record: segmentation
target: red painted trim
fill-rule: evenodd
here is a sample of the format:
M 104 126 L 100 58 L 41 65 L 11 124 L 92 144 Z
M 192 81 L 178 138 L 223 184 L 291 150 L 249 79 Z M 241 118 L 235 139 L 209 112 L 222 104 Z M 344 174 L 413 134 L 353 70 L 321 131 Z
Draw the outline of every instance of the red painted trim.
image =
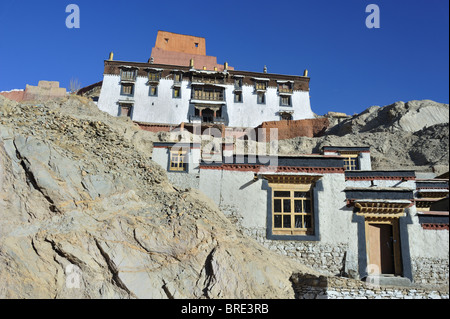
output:
M 378 177 L 370 176 L 357 176 L 353 177 L 346 177 L 346 180 L 356 180 L 354 181 L 360 180 L 358 181 L 365 180 L 415 180 L 415 177 L 409 177 L 383 176 Z
M 423 223 L 425 224 L 421 224 L 422 228 L 426 230 L 449 230 L 449 224 L 445 224 L 431 223 Z
M 338 167 L 301 167 L 283 166 L 279 166 L 275 167 L 259 165 L 243 164 L 221 164 L 223 165 L 211 166 L 204 166 L 200 165 L 200 169 L 213 169 L 217 170 L 240 171 L 263 172 L 265 171 L 270 172 L 283 172 L 306 173 L 339 173 L 344 174 L 344 168 Z

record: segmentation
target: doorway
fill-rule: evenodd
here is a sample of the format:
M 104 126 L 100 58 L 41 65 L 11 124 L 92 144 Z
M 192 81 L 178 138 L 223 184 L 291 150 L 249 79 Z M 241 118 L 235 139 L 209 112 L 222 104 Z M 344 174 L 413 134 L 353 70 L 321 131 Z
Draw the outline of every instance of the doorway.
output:
M 369 223 L 367 230 L 368 251 L 369 263 L 374 274 L 395 274 L 394 242 L 393 233 L 393 226 L 390 224 L 379 224 Z

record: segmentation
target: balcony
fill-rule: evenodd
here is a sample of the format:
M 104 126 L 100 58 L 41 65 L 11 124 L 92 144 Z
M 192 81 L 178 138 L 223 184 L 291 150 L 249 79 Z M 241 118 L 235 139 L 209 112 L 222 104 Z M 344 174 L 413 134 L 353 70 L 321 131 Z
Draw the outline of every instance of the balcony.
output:
M 120 79 L 122 83 L 134 83 L 136 80 L 137 74 L 137 70 L 123 69 L 121 70 Z
M 208 115 L 202 116 L 195 116 L 191 115 L 190 118 L 190 123 L 197 124 L 225 124 L 226 121 L 224 117 L 216 117 Z
M 193 90 L 192 93 L 191 98 L 192 100 L 207 101 L 212 101 L 223 102 L 225 101 L 224 96 L 224 91 L 222 90 L 216 90 L 210 89 L 212 90 Z
M 293 89 L 291 88 L 284 88 L 280 87 L 278 90 L 279 94 L 293 94 Z

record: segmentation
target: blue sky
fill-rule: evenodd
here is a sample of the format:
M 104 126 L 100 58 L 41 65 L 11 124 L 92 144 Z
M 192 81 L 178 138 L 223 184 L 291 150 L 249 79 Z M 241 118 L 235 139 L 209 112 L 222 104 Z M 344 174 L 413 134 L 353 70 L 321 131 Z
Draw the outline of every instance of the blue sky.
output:
M 444 103 L 449 102 L 449 0 L 443 0 L 308 0 L 251 1 L 247 0 L 209 1 L 172 1 L 114 0 L 109 1 L 63 0 L 33 0 L 11 1 L 1 0 L 0 5 L 0 91 L 25 88 L 25 84 L 36 85 L 40 79 L 60 81 L 62 87 L 68 87 L 71 78 L 77 78 L 83 87 L 102 80 L 103 62 L 112 50 L 116 60 L 147 62 L 159 30 L 205 37 L 207 54 L 217 57 L 219 63 L 227 62 L 238 70 L 261 72 L 266 64 L 270 73 L 302 75 L 305 68 L 309 70 L 312 110 L 321 116 L 331 110 L 350 114 L 358 113 L 373 105 L 383 106 L 398 101 L 429 99 Z M 73 3 L 80 7 L 80 29 L 66 28 L 66 6 Z M 366 28 L 366 6 L 373 3 L 380 7 L 380 29 Z

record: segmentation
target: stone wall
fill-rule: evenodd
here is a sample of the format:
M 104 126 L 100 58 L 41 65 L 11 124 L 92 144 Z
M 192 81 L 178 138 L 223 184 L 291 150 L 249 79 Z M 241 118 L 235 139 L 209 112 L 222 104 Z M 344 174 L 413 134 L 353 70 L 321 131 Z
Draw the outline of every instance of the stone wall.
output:
M 182 189 L 191 188 L 199 189 L 199 174 L 192 174 L 180 173 L 176 172 L 176 173 L 171 172 L 173 173 L 167 172 L 167 176 L 169 180 L 173 185 Z
M 440 284 L 445 282 L 449 283 L 449 260 L 441 258 L 415 258 L 411 260 L 411 264 L 414 282 L 424 284 Z
M 4 96 L 4 97 L 15 101 L 20 102 L 23 100 L 25 92 L 24 90 L 11 90 L 13 91 L 8 91 L 0 92 L 0 95 Z
M 307 241 L 270 240 L 266 238 L 266 229 L 243 229 L 243 233 L 256 240 L 268 249 L 275 251 L 282 255 L 290 257 L 300 262 L 305 265 L 317 270 L 323 273 L 331 275 L 337 275 L 346 271 L 345 269 L 346 255 L 349 249 L 347 245 L 341 243 L 335 244 Z M 237 215 L 232 215 L 230 220 L 234 221 L 231 219 Z
M 432 288 L 402 287 L 388 286 L 380 286 L 356 280 L 340 277 L 314 276 L 316 275 L 296 273 L 290 278 L 296 294 L 297 299 L 449 299 L 449 294 L 448 287 Z
M 38 86 L 32 86 L 27 84 L 26 87 L 24 97 L 24 101 L 35 100 L 46 100 L 54 98 L 64 97 L 68 94 L 65 88 L 59 88 L 59 82 L 55 81 L 39 81 Z

